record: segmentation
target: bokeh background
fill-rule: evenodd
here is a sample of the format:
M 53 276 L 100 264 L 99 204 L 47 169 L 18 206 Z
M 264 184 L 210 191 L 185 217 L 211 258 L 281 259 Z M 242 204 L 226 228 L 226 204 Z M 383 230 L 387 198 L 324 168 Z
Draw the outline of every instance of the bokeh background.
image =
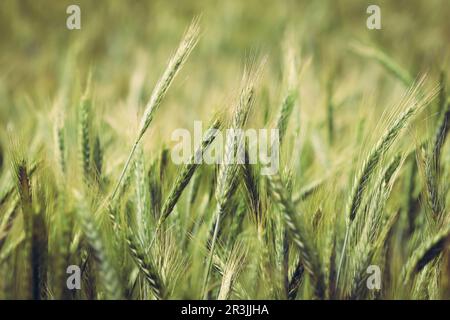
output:
M 202 37 L 199 44 L 170 93 L 165 107 L 160 116 L 174 124 L 187 124 L 192 122 L 190 114 L 207 112 L 223 102 L 233 90 L 247 58 L 256 52 L 268 55 L 270 74 L 269 98 L 276 98 L 282 69 L 283 45 L 287 33 L 291 34 L 291 39 L 306 57 L 312 57 L 311 77 L 304 84 L 305 109 L 312 104 L 315 108 L 322 102 L 314 92 L 319 89 L 330 73 L 335 73 L 341 87 L 352 86 L 354 91 L 370 91 L 374 77 L 378 82 L 377 91 L 395 85 L 388 76 L 379 75 L 379 66 L 358 57 L 349 50 L 349 45 L 354 39 L 372 44 L 384 50 L 415 76 L 420 72 L 437 72 L 447 60 L 450 32 L 450 6 L 447 0 L 357 1 L 340 0 L 334 1 L 193 1 L 119 1 L 29 1 L 5 0 L 0 3 L 0 111 L 2 127 L 9 121 L 14 121 L 15 113 L 24 103 L 20 97 L 27 96 L 37 103 L 35 107 L 41 108 L 57 95 L 66 64 L 71 62 L 70 91 L 75 96 L 90 66 L 95 72 L 96 96 L 103 107 L 114 112 L 124 112 L 124 108 L 115 108 L 125 102 L 130 90 L 130 80 L 134 75 L 143 82 L 139 102 L 145 102 L 187 25 L 196 16 L 201 15 Z M 370 30 L 366 28 L 367 6 L 375 3 L 381 7 L 382 30 Z M 82 29 L 70 31 L 66 27 L 66 7 L 71 4 L 80 5 Z M 126 109 L 131 121 L 135 120 L 137 114 Z

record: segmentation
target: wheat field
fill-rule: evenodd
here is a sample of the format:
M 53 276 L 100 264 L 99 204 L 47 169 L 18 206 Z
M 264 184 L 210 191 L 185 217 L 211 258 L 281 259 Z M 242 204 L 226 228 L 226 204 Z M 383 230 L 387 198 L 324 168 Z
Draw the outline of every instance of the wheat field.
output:
M 366 26 L 368 2 L 360 1 L 160 1 L 75 1 L 81 11 L 81 29 L 69 30 L 66 25 L 68 1 L 4 1 L 0 5 L 0 188 L 0 299 L 273 299 L 278 300 L 333 299 L 450 299 L 450 144 L 447 137 L 450 127 L 449 71 L 450 5 L 446 0 L 380 1 L 382 29 L 371 30 Z M 194 154 L 183 164 L 173 162 L 173 132 L 181 128 L 194 132 L 194 121 L 201 121 L 205 129 L 277 129 L 279 152 L 277 171 L 264 175 L 264 163 L 196 163 Z M 238 142 L 212 134 L 203 136 L 195 152 L 204 153 L 222 143 L 224 160 L 238 148 Z M 243 154 L 247 160 L 252 148 L 244 142 Z

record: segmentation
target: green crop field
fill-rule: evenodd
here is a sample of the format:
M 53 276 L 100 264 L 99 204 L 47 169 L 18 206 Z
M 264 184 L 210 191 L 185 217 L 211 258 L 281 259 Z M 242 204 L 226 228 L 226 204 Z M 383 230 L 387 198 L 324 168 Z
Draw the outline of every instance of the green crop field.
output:
M 447 0 L 407 1 L 268 1 L 264 0 L 180 1 L 33 1 L 1 0 L 0 13 L 0 299 L 450 299 L 450 103 L 449 88 L 450 4 Z M 276 132 L 269 145 L 250 133 Z M 244 129 L 248 136 L 232 139 L 224 133 Z M 175 160 L 185 146 L 190 151 L 181 162 Z M 231 161 L 240 152 L 244 161 Z M 265 144 L 269 158 L 261 156 Z M 379 11 L 368 10 L 369 5 L 376 5 Z M 219 161 L 206 161 L 206 154 Z

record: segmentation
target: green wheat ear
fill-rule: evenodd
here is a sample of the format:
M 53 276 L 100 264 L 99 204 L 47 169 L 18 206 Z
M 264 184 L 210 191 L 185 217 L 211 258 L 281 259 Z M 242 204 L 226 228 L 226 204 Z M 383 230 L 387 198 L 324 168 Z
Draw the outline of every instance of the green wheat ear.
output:
M 102 175 L 103 163 L 103 148 L 101 144 L 99 135 L 97 134 L 95 137 L 92 153 L 93 163 L 95 171 L 95 175 L 99 181 L 101 176 Z
M 78 118 L 78 132 L 79 154 L 84 181 L 86 183 L 88 183 L 90 179 L 91 169 L 91 155 L 90 132 L 90 123 L 91 101 L 92 101 L 91 94 L 91 82 L 92 76 L 90 72 L 89 74 L 85 91 L 81 99 L 79 107 Z
M 403 268 L 401 278 L 406 282 L 411 280 L 413 273 L 417 273 L 424 269 L 428 264 L 442 254 L 442 253 L 448 245 L 448 241 L 450 241 L 450 227 L 447 226 L 440 231 L 435 235 L 431 237 L 424 242 L 414 251 L 412 255 L 406 263 Z
M 298 73 L 295 54 L 293 47 L 288 47 L 286 55 L 286 62 L 285 71 L 284 71 L 287 75 L 287 91 L 283 100 L 277 116 L 276 127 L 279 131 L 279 135 L 280 143 L 281 144 L 285 135 L 291 115 L 298 97 Z
M 202 156 L 207 149 L 213 142 L 218 132 L 217 130 L 221 127 L 221 120 L 217 117 L 207 131 L 206 135 L 203 139 L 201 144 L 187 164 L 184 164 L 173 185 L 165 202 L 161 211 L 161 217 L 158 225 L 164 222 L 170 214 L 181 196 L 182 193 L 194 174 L 198 166 L 196 162 L 197 158 Z
M 132 257 L 138 267 L 140 272 L 144 275 L 156 299 L 160 300 L 166 298 L 166 291 L 165 293 L 163 282 L 160 276 L 156 270 L 155 265 L 152 261 L 149 260 L 149 254 L 145 252 L 138 240 L 129 227 L 126 233 L 126 240 L 129 250 Z
M 444 208 L 444 200 L 441 194 L 441 191 L 439 187 L 440 181 L 440 166 L 441 151 L 450 130 L 450 97 L 446 102 L 439 101 L 443 105 L 438 109 L 442 110 L 442 114 L 439 119 L 436 131 L 428 147 L 428 152 L 426 152 L 424 156 L 425 160 L 425 169 L 426 191 L 428 203 L 435 217 L 440 218 Z
M 57 119 L 55 123 L 55 135 L 56 153 L 56 157 L 58 162 L 60 166 L 61 171 L 63 175 L 66 174 L 66 143 L 65 130 L 63 116 L 60 112 L 57 117 Z
M 149 200 L 149 196 L 148 185 L 145 168 L 145 163 L 144 154 L 142 146 L 139 146 L 137 152 L 134 163 L 134 167 L 136 210 L 136 224 L 138 229 L 138 233 L 141 239 L 146 239 L 145 230 L 148 224 Z
M 202 296 L 205 298 L 207 294 L 207 289 L 214 253 L 216 240 L 218 235 L 220 222 L 225 212 L 225 209 L 229 202 L 232 195 L 236 189 L 237 180 L 236 176 L 239 168 L 233 159 L 237 153 L 238 147 L 243 145 L 242 137 L 239 139 L 235 139 L 229 134 L 226 140 L 224 154 L 219 170 L 217 180 L 217 185 L 215 191 L 215 195 L 217 203 L 213 218 L 214 224 L 214 228 L 212 238 L 210 244 L 210 250 L 203 283 Z M 264 57 L 260 64 L 255 69 L 251 68 L 245 71 L 242 80 L 239 97 L 235 108 L 233 112 L 231 127 L 233 129 L 242 129 L 247 121 L 250 110 L 254 102 L 254 93 L 256 84 L 266 60 Z
M 22 158 L 17 160 L 16 157 L 13 161 L 13 168 L 16 180 L 16 184 L 18 192 L 24 221 L 25 233 L 27 236 L 31 236 L 32 220 L 33 211 L 32 206 L 32 192 L 29 171 L 26 160 Z
M 140 141 L 150 125 L 156 112 L 159 108 L 163 99 L 175 77 L 185 62 L 198 41 L 199 35 L 199 28 L 198 19 L 195 19 L 188 28 L 177 50 L 170 60 L 163 74 L 156 85 L 153 91 L 149 101 L 146 106 L 139 127 L 138 133 L 132 148 L 111 196 L 111 199 L 114 199 L 124 176 L 125 176 L 129 165 Z
M 83 233 L 93 253 L 93 256 L 98 267 L 98 272 L 102 285 L 106 292 L 106 296 L 108 299 L 117 300 L 123 298 L 123 292 L 119 277 L 114 265 L 111 257 L 107 250 L 104 239 L 96 222 L 94 217 L 87 206 L 84 199 L 82 199 L 80 195 L 76 195 L 79 204 L 77 212 L 79 220 L 80 220 Z
M 307 233 L 304 227 L 296 222 L 295 218 L 298 214 L 294 208 L 294 206 L 278 174 L 268 175 L 267 177 L 271 194 L 277 205 L 283 214 L 288 231 L 293 240 L 293 241 L 300 251 L 302 258 L 302 263 L 306 270 L 314 281 L 316 296 L 322 300 L 325 296 L 325 283 L 324 276 L 317 252 L 308 238 Z
M 26 160 L 22 152 L 15 143 L 12 142 L 12 169 L 15 181 L 16 189 L 19 195 L 19 201 L 23 219 L 24 243 L 22 251 L 22 257 L 27 261 L 22 280 L 24 283 L 22 284 L 24 296 L 28 299 L 33 299 L 38 298 L 35 291 L 36 285 L 33 273 L 34 266 L 33 261 L 33 213 L 33 201 L 32 188 L 28 165 Z

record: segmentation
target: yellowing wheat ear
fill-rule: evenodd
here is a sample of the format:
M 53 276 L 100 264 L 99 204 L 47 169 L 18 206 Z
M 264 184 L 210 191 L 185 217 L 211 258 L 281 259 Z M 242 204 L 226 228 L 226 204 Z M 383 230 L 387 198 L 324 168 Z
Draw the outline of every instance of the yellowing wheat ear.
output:
M 132 158 L 140 141 L 150 125 L 156 112 L 160 106 L 163 99 L 174 78 L 185 62 L 198 41 L 199 35 L 199 28 L 198 19 L 195 19 L 186 32 L 177 50 L 170 60 L 163 74 L 156 85 L 153 91 L 149 101 L 146 106 L 144 113 L 139 126 L 139 131 L 117 183 L 111 196 L 111 199 L 114 199 L 128 168 Z

